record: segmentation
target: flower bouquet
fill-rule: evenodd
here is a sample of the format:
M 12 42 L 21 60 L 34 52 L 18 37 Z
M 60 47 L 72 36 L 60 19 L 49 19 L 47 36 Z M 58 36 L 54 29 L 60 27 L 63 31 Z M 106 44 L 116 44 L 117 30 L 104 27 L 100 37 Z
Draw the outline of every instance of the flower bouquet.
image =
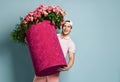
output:
M 25 40 L 26 32 L 31 26 L 31 25 L 35 24 L 39 24 L 38 23 L 43 21 L 46 20 L 50 20 L 51 22 L 51 24 L 55 24 L 55 28 L 58 29 L 60 29 L 60 27 L 64 20 L 64 16 L 67 14 L 65 12 L 61 7 L 57 6 L 49 6 L 41 5 L 37 8 L 35 9 L 37 10 L 28 13 L 24 18 L 21 17 L 20 19 L 20 23 L 16 25 L 15 30 L 11 33 L 12 39 L 16 42 L 26 43 Z
M 36 75 L 40 76 L 44 76 L 52 74 L 59 72 L 57 69 L 61 67 L 66 66 L 66 61 L 64 57 L 63 52 L 60 45 L 56 32 L 56 29 L 60 29 L 60 27 L 64 20 L 65 12 L 61 7 L 57 6 L 50 6 L 40 5 L 35 11 L 28 13 L 25 17 L 20 19 L 20 24 L 17 24 L 15 30 L 13 30 L 11 34 L 12 38 L 14 41 L 26 44 L 26 43 L 27 42 L 30 52 L 35 72 Z M 26 37 L 26 42 L 25 39 Z

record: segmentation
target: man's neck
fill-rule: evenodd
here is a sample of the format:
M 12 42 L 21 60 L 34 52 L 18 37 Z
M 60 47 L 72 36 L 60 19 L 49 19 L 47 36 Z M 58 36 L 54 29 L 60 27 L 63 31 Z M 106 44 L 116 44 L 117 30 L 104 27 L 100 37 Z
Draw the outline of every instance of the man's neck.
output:
M 69 36 L 69 34 L 65 34 L 61 33 L 61 38 L 65 38 Z

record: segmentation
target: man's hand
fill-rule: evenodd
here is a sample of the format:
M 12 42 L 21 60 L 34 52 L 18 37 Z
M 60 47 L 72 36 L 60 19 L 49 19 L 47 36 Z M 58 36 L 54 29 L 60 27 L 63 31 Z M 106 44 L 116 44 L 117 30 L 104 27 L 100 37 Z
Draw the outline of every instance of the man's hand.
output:
M 71 67 L 65 66 L 60 68 L 59 67 L 58 71 L 68 71 L 70 68 Z
M 25 43 L 27 43 L 26 36 L 25 38 Z

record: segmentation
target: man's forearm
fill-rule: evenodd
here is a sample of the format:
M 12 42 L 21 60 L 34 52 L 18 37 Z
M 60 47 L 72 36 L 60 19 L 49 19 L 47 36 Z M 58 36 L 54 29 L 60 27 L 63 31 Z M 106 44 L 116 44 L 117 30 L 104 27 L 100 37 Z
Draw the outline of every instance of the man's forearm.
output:
M 74 62 L 74 58 L 75 58 L 73 53 L 69 53 L 69 57 L 68 66 L 66 67 L 71 68 L 73 66 Z

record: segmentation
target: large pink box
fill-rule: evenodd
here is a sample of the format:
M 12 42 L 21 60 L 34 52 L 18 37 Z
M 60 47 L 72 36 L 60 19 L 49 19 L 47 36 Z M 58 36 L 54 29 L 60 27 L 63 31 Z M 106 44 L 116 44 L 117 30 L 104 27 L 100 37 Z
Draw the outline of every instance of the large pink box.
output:
M 48 20 L 44 20 L 43 22 L 38 22 L 40 23 L 31 26 L 26 33 L 26 37 L 28 44 L 28 45 L 30 52 L 34 68 L 35 74 L 39 76 L 45 76 L 49 75 L 60 72 L 58 71 L 58 67 L 59 68 L 67 65 L 66 62 L 65 58 L 63 54 L 63 52 L 60 45 L 56 32 L 55 25 L 51 24 L 52 23 Z

